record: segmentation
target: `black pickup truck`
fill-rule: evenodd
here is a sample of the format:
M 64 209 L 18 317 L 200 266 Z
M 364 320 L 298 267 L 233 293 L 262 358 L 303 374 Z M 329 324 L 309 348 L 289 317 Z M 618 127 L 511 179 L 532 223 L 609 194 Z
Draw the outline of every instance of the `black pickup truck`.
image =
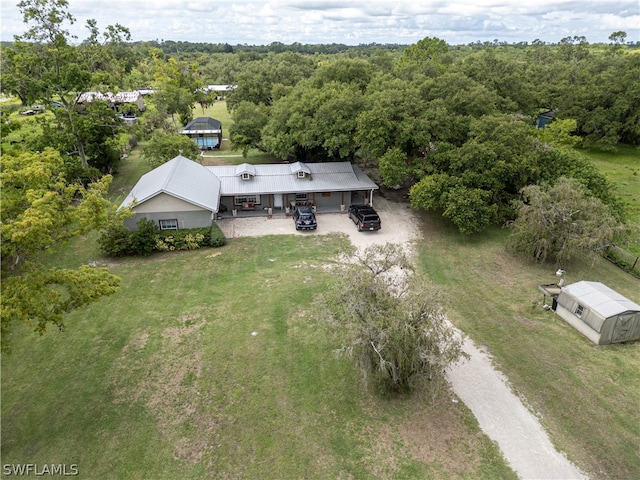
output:
M 375 210 L 369 205 L 354 204 L 349 207 L 349 217 L 353 220 L 357 227 L 358 231 L 376 231 L 381 229 L 381 219 Z

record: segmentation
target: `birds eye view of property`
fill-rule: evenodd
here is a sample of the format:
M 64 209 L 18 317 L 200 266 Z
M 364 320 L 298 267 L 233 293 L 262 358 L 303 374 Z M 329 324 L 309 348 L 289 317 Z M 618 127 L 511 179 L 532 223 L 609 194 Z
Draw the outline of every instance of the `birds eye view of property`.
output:
M 126 18 L 104 28 L 89 19 L 82 39 L 69 31 L 85 8 L 80 0 L 23 0 L 11 7 L 20 14 L 22 33 L 0 42 L 1 441 L 2 477 L 114 479 L 640 479 L 640 42 L 620 28 L 600 43 L 578 34 L 545 41 L 450 43 L 426 31 L 417 41 L 385 43 L 221 43 L 135 39 Z M 321 8 L 283 1 L 289 8 Z

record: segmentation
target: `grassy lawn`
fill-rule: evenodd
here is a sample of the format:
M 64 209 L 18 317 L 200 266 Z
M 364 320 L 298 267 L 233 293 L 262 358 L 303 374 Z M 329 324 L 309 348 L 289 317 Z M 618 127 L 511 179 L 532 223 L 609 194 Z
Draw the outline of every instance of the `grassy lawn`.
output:
M 223 248 L 155 255 L 149 258 L 118 260 L 111 269 L 122 278 L 122 291 L 69 315 L 65 332 L 49 330 L 42 338 L 17 325 L 12 334 L 13 353 L 2 359 L 2 463 L 77 463 L 81 478 L 173 479 L 200 478 L 328 479 L 345 478 L 516 478 L 490 440 L 479 432 L 476 421 L 463 404 L 452 402 L 448 392 L 433 402 L 422 396 L 390 400 L 377 397 L 364 389 L 351 363 L 332 354 L 340 344 L 339 335 L 315 315 L 315 301 L 332 277 L 321 266 L 331 263 L 343 238 L 283 236 L 235 240 Z M 55 257 L 69 266 L 88 260 L 90 247 L 74 257 Z
M 447 287 L 450 319 L 479 344 L 487 346 L 497 365 L 509 378 L 515 390 L 524 396 L 550 434 L 557 447 L 594 478 L 613 479 L 640 479 L 640 419 L 637 414 L 640 403 L 640 343 L 597 347 L 554 314 L 541 308 L 542 296 L 536 285 L 557 281 L 555 266 L 530 264 L 508 254 L 503 247 L 507 231 L 496 229 L 483 236 L 469 237 L 461 235 L 435 215 L 424 215 L 424 240 L 420 248 L 420 268 L 436 282 Z M 564 266 L 567 284 L 582 280 L 601 281 L 639 303 L 640 281 L 625 273 L 605 260 L 599 259 Z
M 635 238 L 640 238 L 640 148 L 633 146 L 623 145 L 618 147 L 618 152 L 607 152 L 596 150 L 588 150 L 584 151 L 599 169 L 611 182 L 617 186 L 618 192 L 625 204 L 629 222 L 633 229 Z M 625 247 L 636 256 L 640 256 L 640 241 Z
M 205 152 L 205 156 L 202 163 L 205 165 L 230 164 L 240 164 L 246 162 L 254 164 L 279 163 L 280 160 L 256 149 L 249 150 L 246 158 L 242 156 L 242 150 L 232 150 L 229 138 L 229 128 L 233 123 L 230 115 L 227 110 L 226 101 L 216 101 L 204 110 L 198 105 L 193 110 L 193 117 L 205 116 L 217 119 L 222 123 L 223 135 L 223 139 L 220 150 Z

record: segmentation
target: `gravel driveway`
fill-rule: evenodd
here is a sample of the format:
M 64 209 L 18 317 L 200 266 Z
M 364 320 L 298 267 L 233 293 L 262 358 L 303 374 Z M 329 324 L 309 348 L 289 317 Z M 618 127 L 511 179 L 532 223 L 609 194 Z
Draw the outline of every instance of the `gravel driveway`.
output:
M 480 427 L 487 436 L 497 443 L 506 461 L 522 480 L 547 479 L 570 480 L 587 478 L 567 458 L 556 450 L 535 415 L 530 412 L 513 392 L 506 377 L 494 368 L 490 356 L 467 338 L 463 348 L 470 356 L 470 360 L 456 364 L 450 369 L 448 377 L 454 392 L 476 416 Z M 318 227 L 316 231 L 296 231 L 292 218 L 275 217 L 271 219 L 264 217 L 221 219 L 218 224 L 228 238 L 274 234 L 319 235 L 331 233 L 346 233 L 355 247 L 363 248 L 376 243 L 383 244 L 387 242 L 402 243 L 412 252 L 412 243 L 420 237 L 419 222 L 414 213 L 408 206 L 377 197 L 374 206 L 382 219 L 382 229 L 377 232 L 359 232 L 347 214 L 331 213 L 318 215 Z
M 292 218 L 281 216 L 275 216 L 270 219 L 265 216 L 261 217 L 225 218 L 218 220 L 218 224 L 228 238 L 268 235 L 272 234 L 313 235 L 319 235 L 333 233 L 346 233 L 355 247 L 366 247 L 376 243 L 383 244 L 387 242 L 402 243 L 408 246 L 419 236 L 418 221 L 413 211 L 406 205 L 397 203 L 378 197 L 375 201 L 374 206 L 382 221 L 382 229 L 376 232 L 358 232 L 356 226 L 346 213 L 321 213 L 317 215 L 318 227 L 316 231 L 296 231 Z

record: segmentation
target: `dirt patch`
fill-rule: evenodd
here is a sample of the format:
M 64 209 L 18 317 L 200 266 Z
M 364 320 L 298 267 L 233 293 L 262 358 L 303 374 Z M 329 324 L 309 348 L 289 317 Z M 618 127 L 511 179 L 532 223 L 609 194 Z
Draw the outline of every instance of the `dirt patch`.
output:
M 112 382 L 117 403 L 134 403 L 141 402 L 157 420 L 160 432 L 175 446 L 174 457 L 195 464 L 207 450 L 209 441 L 217 427 L 216 419 L 207 414 L 206 398 L 200 395 L 198 388 L 198 380 L 202 373 L 202 354 L 199 348 L 202 337 L 202 330 L 206 323 L 202 310 L 181 316 L 176 319 L 176 325 L 164 329 L 160 336 L 161 346 L 159 352 L 151 355 L 143 354 L 151 339 L 147 330 L 132 333 L 129 343 L 123 349 L 113 368 L 114 376 Z
M 416 404 L 407 419 L 398 428 L 399 437 L 407 447 L 412 457 L 421 462 L 428 464 L 437 463 L 445 466 L 446 471 L 455 472 L 458 468 L 460 474 L 466 471 L 476 471 L 481 459 L 478 440 L 475 436 L 470 434 L 468 427 L 464 424 L 458 400 L 444 392 L 427 405 Z

